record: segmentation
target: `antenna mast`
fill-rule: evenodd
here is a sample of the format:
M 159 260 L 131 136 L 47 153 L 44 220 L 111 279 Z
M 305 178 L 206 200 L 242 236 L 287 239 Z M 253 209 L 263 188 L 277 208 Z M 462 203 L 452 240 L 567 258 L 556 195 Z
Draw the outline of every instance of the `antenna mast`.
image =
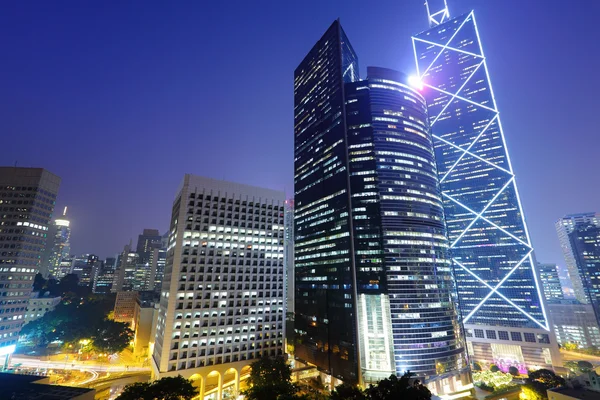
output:
M 447 4 L 447 0 L 425 0 L 425 4 L 427 11 L 428 15 L 428 19 L 430 27 L 434 27 L 445 22 L 450 19 L 449 10 Z M 429 1 L 435 5 L 430 7 Z

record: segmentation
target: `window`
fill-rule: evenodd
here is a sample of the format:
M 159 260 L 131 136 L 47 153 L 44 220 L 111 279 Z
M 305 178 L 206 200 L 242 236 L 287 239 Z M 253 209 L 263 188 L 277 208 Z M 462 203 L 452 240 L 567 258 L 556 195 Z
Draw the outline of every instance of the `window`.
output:
M 476 339 L 477 338 L 484 338 L 483 330 L 481 329 L 475 329 L 474 331 Z
M 546 334 L 539 334 L 537 335 L 538 343 L 543 343 L 548 344 L 550 343 L 549 338 L 550 337 Z
M 514 341 L 522 341 L 522 336 L 520 332 L 511 332 L 511 340 Z
M 535 343 L 536 341 L 535 334 L 531 333 L 524 333 L 524 338 L 526 342 L 530 342 Z
M 489 339 L 496 339 L 496 332 L 493 330 L 486 330 L 486 337 Z
M 506 331 L 498 331 L 498 333 L 499 339 L 504 340 L 509 340 L 508 332 Z

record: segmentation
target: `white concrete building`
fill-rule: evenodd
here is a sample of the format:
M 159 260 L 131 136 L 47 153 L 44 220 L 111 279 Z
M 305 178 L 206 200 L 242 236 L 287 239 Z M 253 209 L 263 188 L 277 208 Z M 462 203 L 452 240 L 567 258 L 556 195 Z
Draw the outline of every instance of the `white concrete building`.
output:
M 154 378 L 179 375 L 196 380 L 201 396 L 213 391 L 218 400 L 223 397 L 223 384 L 229 381 L 235 383 L 228 389 L 234 394 L 239 391 L 239 380 L 252 362 L 264 355 L 274 356 L 283 353 L 284 300 L 284 193 L 277 191 L 186 174 L 177 194 L 173 205 L 166 264 L 162 288 L 152 365 Z
M 26 323 L 30 322 L 42 317 L 46 313 L 54 310 L 57 305 L 61 302 L 61 297 L 48 297 L 40 296 L 40 292 L 32 292 L 29 301 L 28 300 L 27 312 L 24 319 Z

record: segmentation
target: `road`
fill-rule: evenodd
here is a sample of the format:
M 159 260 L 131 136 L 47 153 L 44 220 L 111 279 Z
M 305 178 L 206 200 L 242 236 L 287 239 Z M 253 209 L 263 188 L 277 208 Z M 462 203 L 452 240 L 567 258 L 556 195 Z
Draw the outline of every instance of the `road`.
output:
M 563 361 L 588 361 L 596 366 L 600 364 L 600 357 L 581 353 L 577 352 L 568 351 L 561 349 L 560 352 L 563 358 Z
M 91 361 L 75 361 L 71 360 L 67 361 L 60 361 L 42 360 L 38 358 L 12 356 L 11 365 L 20 364 L 25 367 L 56 369 L 70 369 L 87 370 L 99 372 L 119 372 L 128 371 L 132 372 L 139 371 L 150 371 L 150 367 L 142 367 L 119 365 L 112 365 L 104 363 L 98 363 Z

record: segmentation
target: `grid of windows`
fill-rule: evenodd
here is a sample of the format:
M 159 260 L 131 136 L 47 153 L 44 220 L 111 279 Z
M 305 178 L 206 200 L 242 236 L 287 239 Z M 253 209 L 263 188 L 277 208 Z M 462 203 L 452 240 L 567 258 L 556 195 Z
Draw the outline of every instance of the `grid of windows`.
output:
M 38 270 L 45 249 L 49 227 L 60 182 L 60 178 L 44 170 L 35 168 L 22 168 L 2 167 L 0 171 L 0 347 L 16 343 L 21 328 L 25 321 L 26 311 L 30 297 L 34 277 Z
M 533 270 L 532 251 L 522 213 L 514 176 L 510 163 L 479 37 L 474 16 L 472 12 L 440 24 L 413 37 L 413 42 L 417 66 L 424 88 L 422 92 L 428 101 L 428 108 L 444 202 L 445 213 L 460 301 L 460 306 L 465 323 L 481 325 L 548 329 L 539 287 Z
M 284 246 L 283 193 L 222 182 L 186 175 L 185 184 L 174 206 L 158 321 L 156 349 L 154 359 L 162 372 L 202 367 L 219 364 L 256 359 L 264 355 L 277 355 L 283 353 Z M 260 197 L 245 194 L 249 192 L 264 194 Z M 226 185 L 219 191 L 219 185 Z

